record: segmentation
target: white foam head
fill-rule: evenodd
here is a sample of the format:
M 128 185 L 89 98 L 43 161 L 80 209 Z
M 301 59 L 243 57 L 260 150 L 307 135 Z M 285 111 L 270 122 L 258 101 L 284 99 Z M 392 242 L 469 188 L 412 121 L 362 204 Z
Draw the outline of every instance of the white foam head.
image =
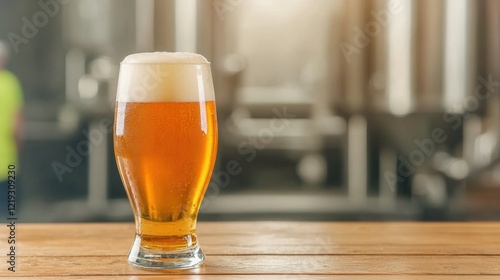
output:
M 205 57 L 199 54 L 186 52 L 151 52 L 147 53 L 138 53 L 129 55 L 125 57 L 122 63 L 196 63 L 208 63 Z
M 117 101 L 122 102 L 189 102 L 210 101 L 214 100 L 214 93 L 210 65 L 204 57 L 198 54 L 181 52 L 174 53 L 162 52 L 156 52 L 154 53 L 138 53 L 127 56 L 122 62 L 120 68 L 120 74 L 118 84 Z

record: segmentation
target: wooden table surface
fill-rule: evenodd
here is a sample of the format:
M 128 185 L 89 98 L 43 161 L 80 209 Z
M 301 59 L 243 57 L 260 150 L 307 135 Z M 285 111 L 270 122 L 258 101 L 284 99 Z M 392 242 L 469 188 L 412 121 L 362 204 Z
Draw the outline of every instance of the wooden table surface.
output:
M 9 272 L 6 261 L 8 233 L 4 224 L 0 232 L 1 269 L 0 279 L 215 279 L 364 279 L 372 280 L 393 279 L 500 279 L 500 223 L 429 223 L 407 222 L 201 222 L 198 226 L 199 239 L 206 256 L 205 264 L 201 268 L 176 272 L 164 272 L 141 270 L 128 265 L 126 258 L 134 237 L 134 225 L 129 223 L 75 224 L 18 224 L 16 230 L 16 272 Z

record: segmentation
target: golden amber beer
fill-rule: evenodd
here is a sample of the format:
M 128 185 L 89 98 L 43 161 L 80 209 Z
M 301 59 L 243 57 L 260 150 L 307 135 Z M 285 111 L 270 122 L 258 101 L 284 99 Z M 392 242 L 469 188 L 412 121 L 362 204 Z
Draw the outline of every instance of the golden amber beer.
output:
M 128 56 L 121 64 L 115 113 L 114 140 L 115 155 L 120 174 L 133 209 L 136 222 L 136 238 L 128 258 L 129 262 L 135 266 L 152 269 L 166 269 L 189 268 L 198 266 L 203 262 L 204 256 L 198 244 L 196 233 L 196 224 L 198 212 L 215 163 L 217 144 L 217 127 L 214 94 L 209 63 L 200 55 L 188 53 L 142 53 Z

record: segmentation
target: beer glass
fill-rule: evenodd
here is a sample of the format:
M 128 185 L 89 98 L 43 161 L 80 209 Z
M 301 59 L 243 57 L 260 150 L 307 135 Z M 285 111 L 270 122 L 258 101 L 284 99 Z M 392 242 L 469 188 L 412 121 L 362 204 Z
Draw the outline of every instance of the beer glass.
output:
M 126 57 L 120 66 L 114 125 L 114 143 L 115 157 L 120 175 L 132 207 L 135 219 L 136 233 L 135 241 L 128 256 L 128 262 L 133 266 L 149 269 L 184 269 L 197 267 L 204 261 L 204 255 L 200 248 L 196 234 L 196 224 L 198 212 L 215 163 L 217 147 L 217 129 L 215 100 L 210 65 L 202 55 L 188 53 L 162 53 L 135 53 Z

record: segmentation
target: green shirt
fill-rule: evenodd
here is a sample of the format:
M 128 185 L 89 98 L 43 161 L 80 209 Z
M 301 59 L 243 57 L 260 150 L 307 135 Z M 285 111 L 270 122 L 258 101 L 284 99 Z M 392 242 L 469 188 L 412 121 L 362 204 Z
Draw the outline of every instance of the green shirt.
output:
M 17 164 L 17 152 L 14 134 L 16 116 L 20 110 L 23 102 L 21 88 L 18 79 L 10 72 L 6 70 L 0 70 L 0 181 L 7 179 L 8 164 Z

